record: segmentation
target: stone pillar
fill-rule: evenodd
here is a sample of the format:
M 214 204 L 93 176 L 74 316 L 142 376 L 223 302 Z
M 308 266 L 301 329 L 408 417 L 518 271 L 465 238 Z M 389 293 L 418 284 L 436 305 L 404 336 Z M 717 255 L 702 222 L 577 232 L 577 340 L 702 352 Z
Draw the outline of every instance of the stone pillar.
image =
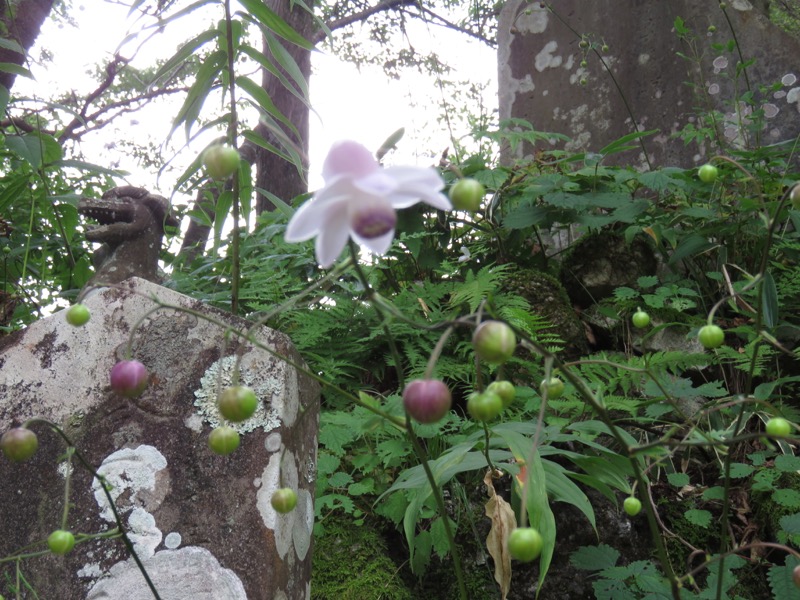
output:
M 131 278 L 118 287 L 96 290 L 84 301 L 93 316 L 84 327 L 72 328 L 60 312 L 0 340 L 0 432 L 38 415 L 62 426 L 79 451 L 106 478 L 123 522 L 162 599 L 309 599 L 316 452 L 319 408 L 317 383 L 281 359 L 302 363 L 287 337 L 262 326 L 254 336 L 266 350 L 231 333 L 248 329 L 252 324 L 144 280 Z M 32 425 L 41 446 L 32 459 L 16 465 L 0 455 L 0 558 L 34 542 L 41 551 L 50 531 L 60 528 L 66 468 L 63 441 L 44 425 Z M 147 599 L 154 597 L 120 539 L 103 539 L 79 543 L 64 558 L 48 554 L 20 562 L 21 573 L 40 598 Z M 241 356 L 239 383 L 253 388 L 261 401 L 255 416 L 239 425 L 242 446 L 227 457 L 214 455 L 207 446 L 208 432 L 222 421 L 216 407 L 217 389 L 230 385 L 237 354 Z M 74 457 L 68 528 L 77 533 L 97 533 L 114 528 L 113 513 L 99 485 Z M 109 370 L 124 355 L 131 335 L 132 358 L 143 362 L 150 372 L 149 388 L 137 399 L 123 399 L 109 388 Z M 284 516 L 270 506 L 272 492 L 280 486 L 298 490 L 298 508 Z M 0 595 L 15 596 L 4 582 L 16 580 L 15 564 L 0 564 Z M 154 299 L 198 313 L 155 308 Z
M 507 0 L 500 14 L 498 33 L 500 119 L 521 118 L 531 122 L 537 131 L 562 133 L 572 138 L 566 149 L 596 153 L 615 140 L 638 129 L 660 132 L 643 140 L 652 165 L 690 167 L 705 160 L 718 149 L 707 145 L 688 144 L 671 136 L 689 124 L 698 126 L 697 113 L 714 109 L 724 114 L 716 129 L 727 144 L 744 144 L 739 123 L 750 124 L 750 107 L 732 102 L 746 90 L 743 76 L 735 80 L 738 50 L 724 47 L 734 37 L 717 0 L 592 0 L 555 0 L 548 2 L 557 14 L 526 0 Z M 750 133 L 749 144 L 769 145 L 791 140 L 800 134 L 800 69 L 797 63 L 800 43 L 770 22 L 763 13 L 746 0 L 731 0 L 726 8 L 745 60 L 756 59 L 746 70 L 758 107 L 764 110 L 765 126 Z M 635 150 L 607 157 L 606 164 L 627 164 L 646 168 L 645 154 L 634 141 Z M 580 66 L 585 54 L 579 46 L 581 35 L 601 48 L 604 43 L 609 48 L 599 54 L 612 71 L 619 90 L 593 51 L 586 56 L 586 66 Z M 695 34 L 694 49 L 678 39 L 673 23 L 679 16 Z M 678 53 L 700 56 L 697 65 L 680 57 Z M 758 86 L 779 86 L 761 93 Z M 623 94 L 634 118 L 623 103 Z M 563 141 L 552 146 L 563 150 Z M 505 160 L 515 158 L 506 150 Z M 545 142 L 539 149 L 550 150 Z

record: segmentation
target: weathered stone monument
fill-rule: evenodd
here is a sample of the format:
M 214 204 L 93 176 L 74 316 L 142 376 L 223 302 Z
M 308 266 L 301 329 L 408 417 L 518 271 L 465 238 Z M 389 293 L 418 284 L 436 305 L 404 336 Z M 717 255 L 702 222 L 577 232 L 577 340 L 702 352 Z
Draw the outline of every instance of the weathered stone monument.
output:
M 83 302 L 92 314 L 84 327 L 71 327 L 60 312 L 0 340 L 0 433 L 37 416 L 61 426 L 80 454 L 102 476 L 130 541 L 162 600 L 309 599 L 319 402 L 317 383 L 293 366 L 303 363 L 286 336 L 260 326 L 248 338 L 239 334 L 253 329 L 253 324 L 137 277 L 90 292 Z M 106 533 L 116 528 L 116 519 L 99 480 L 91 476 L 76 455 L 67 461 L 65 442 L 43 422 L 29 425 L 39 438 L 39 451 L 26 462 L 13 463 L 0 455 L 0 558 L 24 549 L 35 556 L 0 565 L 0 593 L 13 598 L 16 586 L 48 599 L 145 599 L 154 597 L 141 572 L 118 536 L 82 541 L 80 534 Z M 233 426 L 241 433 L 241 446 L 229 456 L 216 456 L 207 446 L 208 433 L 223 421 L 215 402 L 220 390 L 237 382 L 253 389 L 261 402 L 253 417 Z M 113 365 L 129 355 L 149 369 L 148 388 L 133 400 L 121 397 L 110 389 L 109 373 Z M 64 557 L 49 553 L 45 541 L 51 531 L 61 528 L 67 472 L 71 474 L 67 525 L 79 541 Z M 298 491 L 297 508 L 279 515 L 269 504 L 273 491 L 286 486 Z
M 546 3 L 508 0 L 501 11 L 498 33 L 500 119 L 519 118 L 529 121 L 537 131 L 562 133 L 572 138 L 567 150 L 597 152 L 618 138 L 635 131 L 656 130 L 660 133 L 643 139 L 644 148 L 609 157 L 605 162 L 646 167 L 648 158 L 652 165 L 690 167 L 717 152 L 718 144 L 687 144 L 671 135 L 687 126 L 701 127 L 695 115 L 714 110 L 721 114 L 713 126 L 724 145 L 777 144 L 800 135 L 800 69 L 797 62 L 800 43 L 769 21 L 762 10 L 747 0 L 730 0 L 724 14 L 717 0 L 677 0 L 665 2 L 622 0 L 559 0 Z M 680 16 L 689 32 L 680 40 L 673 23 Z M 754 92 L 752 105 L 737 101 L 749 88 Z M 741 49 L 743 60 L 755 60 L 737 74 Z M 739 45 L 728 45 L 734 34 Z

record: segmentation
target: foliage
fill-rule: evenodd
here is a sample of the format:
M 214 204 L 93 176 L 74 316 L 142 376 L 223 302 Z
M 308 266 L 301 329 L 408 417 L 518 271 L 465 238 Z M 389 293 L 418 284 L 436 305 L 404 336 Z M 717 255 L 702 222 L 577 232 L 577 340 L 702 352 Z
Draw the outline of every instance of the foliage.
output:
M 792 148 L 760 146 L 758 113 L 742 127 L 739 147 L 733 147 L 719 134 L 716 114 L 707 112 L 677 135 L 687 144 L 711 143 L 723 153 L 711 159 L 720 171 L 716 182 L 700 182 L 694 170 L 665 166 L 644 171 L 604 165 L 605 158 L 632 147 L 655 131 L 632 132 L 592 154 L 553 149 L 512 165 L 500 165 L 489 154 L 494 145 L 533 146 L 555 137 L 517 119 L 475 131 L 484 153 L 449 163 L 443 174 L 449 186 L 460 176 L 474 177 L 489 190 L 481 210 L 471 213 L 410 207 L 397 214 L 397 238 L 386 257 L 365 257 L 353 246 L 350 257 L 326 272 L 317 266 L 311 245 L 288 244 L 284 238 L 287 223 L 304 198 L 272 198 L 278 209 L 253 219 L 253 186 L 246 168 L 217 194 L 213 217 L 199 210 L 191 215 L 214 230 L 213 247 L 190 262 L 167 254 L 171 288 L 288 333 L 324 389 L 317 469 L 316 534 L 321 544 L 337 543 L 346 516 L 372 549 L 381 545 L 361 530 L 380 522 L 404 540 L 411 572 L 419 578 L 451 558 L 460 596 L 467 595 L 459 547 L 464 539 L 483 544 L 474 524 L 476 494 L 486 473 L 505 484 L 501 492 L 522 527 L 527 523 L 540 531 L 545 545 L 537 567 L 538 592 L 546 588 L 559 540 L 556 512 L 568 504 L 597 531 L 598 511 L 632 494 L 641 499 L 652 539 L 653 559 L 629 560 L 604 542 L 572 553 L 571 565 L 592 574 L 596 598 L 748 598 L 769 589 L 776 599 L 787 598 L 800 535 L 797 429 L 786 439 L 767 438 L 762 424 L 774 414 L 798 423 L 798 316 L 800 212 L 790 197 L 798 174 Z M 8 210 L 8 226 L 3 229 L 5 303 L 26 296 L 3 325 L 10 329 L 38 317 L 33 307 L 76 296 L 89 274 L 88 248 L 81 241 L 74 189 L 102 190 L 115 173 L 66 159 L 57 138 L 41 132 L 9 131 L 3 143 L 0 210 Z M 302 169 L 303 157 L 280 127 L 295 128 L 242 66 L 251 60 L 281 76 L 284 87 L 306 102 L 306 85 L 295 62 L 272 45 L 271 57 L 256 48 L 246 33 L 250 27 L 274 42 L 279 37 L 303 47 L 311 46 L 264 4 L 248 0 L 240 11 L 190 39 L 151 76 L 158 83 L 190 59 L 197 65 L 170 134 L 183 127 L 188 138 L 206 130 L 277 153 Z M 517 284 L 521 268 L 552 275 L 552 297 L 561 298 L 570 255 L 588 238 L 649 250 L 654 269 L 591 299 L 580 315 L 593 339 L 589 356 L 567 359 L 570 347 L 548 313 Z M 437 424 L 419 425 L 408 421 L 400 398 L 406 381 L 431 375 L 446 382 L 454 395 L 454 409 Z M 470 343 L 473 328 L 488 318 L 508 322 L 522 344 L 504 365 L 481 364 Z M 467 417 L 467 397 L 504 378 L 515 383 L 516 398 L 495 421 L 479 422 Z M 707 352 L 695 341 L 698 329 L 709 322 L 725 329 L 725 345 Z M 627 324 L 637 307 L 652 312 L 652 326 L 637 333 Z M 197 158 L 179 179 L 188 190 L 204 185 Z M 563 396 L 548 398 L 539 382 L 556 375 L 566 383 Z M 241 103 L 254 108 L 268 132 L 238 121 Z M 700 54 L 699 38 L 677 19 L 676 33 Z M 211 117 L 206 107 L 210 99 L 227 95 L 225 113 Z M 757 571 L 756 593 L 744 589 L 745 571 Z M 680 341 L 656 346 L 658 336 L 669 332 Z M 326 593 L 339 598 L 358 593 L 337 588 Z M 385 577 L 376 567 L 367 579 Z M 743 65 L 729 76 L 742 77 Z

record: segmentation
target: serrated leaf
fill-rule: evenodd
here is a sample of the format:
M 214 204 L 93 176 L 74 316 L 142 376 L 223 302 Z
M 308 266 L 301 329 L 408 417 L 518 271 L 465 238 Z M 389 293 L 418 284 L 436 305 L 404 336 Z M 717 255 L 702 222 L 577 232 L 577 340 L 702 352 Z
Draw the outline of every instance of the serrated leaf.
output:
M 755 469 L 752 465 L 750 465 L 743 463 L 730 463 L 730 478 L 736 479 L 746 477 L 753 473 Z
M 797 490 L 781 488 L 774 491 L 771 498 L 777 503 L 788 508 L 792 508 L 795 509 L 800 508 L 800 494 Z
M 690 480 L 689 475 L 685 473 L 669 473 L 667 476 L 668 481 L 672 486 L 676 487 L 681 488 L 689 484 Z
M 328 483 L 329 487 L 334 488 L 343 488 L 352 482 L 352 477 L 350 474 L 339 471 L 329 476 Z
M 716 500 L 724 500 L 725 491 L 722 486 L 714 486 L 704 491 L 702 495 L 702 499 L 707 501 Z
M 711 523 L 712 515 L 709 511 L 698 509 L 689 509 L 684 513 L 684 517 L 692 524 L 704 528 L 708 528 Z
M 768 572 L 768 579 L 773 596 L 773 600 L 796 600 L 798 593 L 797 589 L 793 582 L 792 573 L 793 569 L 800 564 L 800 559 L 790 554 L 786 556 L 784 566 L 772 566 Z
M 423 530 L 416 535 L 414 542 L 414 550 L 411 561 L 412 571 L 416 574 L 424 574 L 430 561 L 432 546 L 432 537 L 429 531 Z
M 374 493 L 375 489 L 374 480 L 371 478 L 366 478 L 362 480 L 348 485 L 348 494 L 351 496 L 357 496 Z
M 800 535 L 800 513 L 797 513 L 785 516 L 780 518 L 779 523 L 782 530 L 789 535 Z
M 335 472 L 338 468 L 341 462 L 339 458 L 325 451 L 320 451 L 318 454 L 316 467 L 318 475 L 328 475 Z
M 620 556 L 619 551 L 605 544 L 600 544 L 596 546 L 584 546 L 579 548 L 570 555 L 570 563 L 577 569 L 592 571 L 599 571 L 611 568 L 615 566 Z
M 785 455 L 783 454 L 776 457 L 774 461 L 775 467 L 784 472 L 791 472 L 800 471 L 800 457 L 792 455 Z
M 450 546 L 445 527 L 445 523 L 441 517 L 438 517 L 431 522 L 430 528 L 432 543 L 432 547 L 435 553 L 441 558 L 446 557 L 450 552 Z M 456 530 L 456 523 L 448 517 L 451 529 L 454 533 Z

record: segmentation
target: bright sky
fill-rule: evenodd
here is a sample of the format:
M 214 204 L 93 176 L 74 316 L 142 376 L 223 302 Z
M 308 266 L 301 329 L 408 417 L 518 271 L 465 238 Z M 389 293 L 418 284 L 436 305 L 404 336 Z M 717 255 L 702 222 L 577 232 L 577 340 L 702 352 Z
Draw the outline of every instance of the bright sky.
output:
M 440 94 L 434 79 L 413 73 L 405 74 L 401 81 L 391 80 L 378 68 L 366 67 L 360 69 L 320 52 L 314 54 L 311 85 L 312 104 L 318 116 L 311 115 L 310 181 L 312 189 L 320 184 L 319 173 L 322 161 L 331 143 L 344 138 L 354 139 L 375 150 L 395 129 L 406 127 L 406 135 L 398 151 L 390 160 L 396 164 L 433 164 L 450 142 L 446 125 L 437 122 Z M 94 0 L 89 9 L 76 3 L 70 17 L 77 21 L 79 29 L 47 22 L 38 41 L 53 54 L 53 62 L 45 72 L 35 67 L 36 82 L 18 81 L 13 91 L 42 97 L 57 88 L 73 89 L 79 95 L 92 91 L 97 86 L 87 74 L 98 60 L 112 56 L 127 32 L 139 31 L 140 26 L 126 17 L 127 11 L 123 6 Z M 162 194 L 169 195 L 177 174 L 167 175 L 155 185 L 155 174 L 146 172 L 114 144 L 115 138 L 136 136 L 142 140 L 151 135 L 160 145 L 178 106 L 172 110 L 154 109 L 132 118 L 124 117 L 116 124 L 115 131 L 110 128 L 95 136 L 87 137 L 81 147 L 88 160 L 104 166 L 118 166 L 131 172 L 130 184 L 156 186 Z M 422 53 L 434 47 L 445 61 L 456 67 L 457 71 L 448 76 L 454 79 L 466 79 L 487 85 L 483 102 L 488 112 L 497 109 L 495 51 L 456 33 L 436 26 L 419 23 L 408 28 L 408 35 L 416 50 Z M 135 65 L 151 64 L 156 57 L 166 57 L 174 52 L 179 39 L 186 38 L 222 17 L 221 8 L 211 15 L 193 14 L 168 28 L 164 35 L 154 38 L 138 56 Z M 195 153 L 187 152 L 175 161 L 182 167 L 189 164 Z M 460 130 L 455 135 L 463 137 L 468 131 Z M 183 134 L 179 133 L 176 140 L 183 142 Z

